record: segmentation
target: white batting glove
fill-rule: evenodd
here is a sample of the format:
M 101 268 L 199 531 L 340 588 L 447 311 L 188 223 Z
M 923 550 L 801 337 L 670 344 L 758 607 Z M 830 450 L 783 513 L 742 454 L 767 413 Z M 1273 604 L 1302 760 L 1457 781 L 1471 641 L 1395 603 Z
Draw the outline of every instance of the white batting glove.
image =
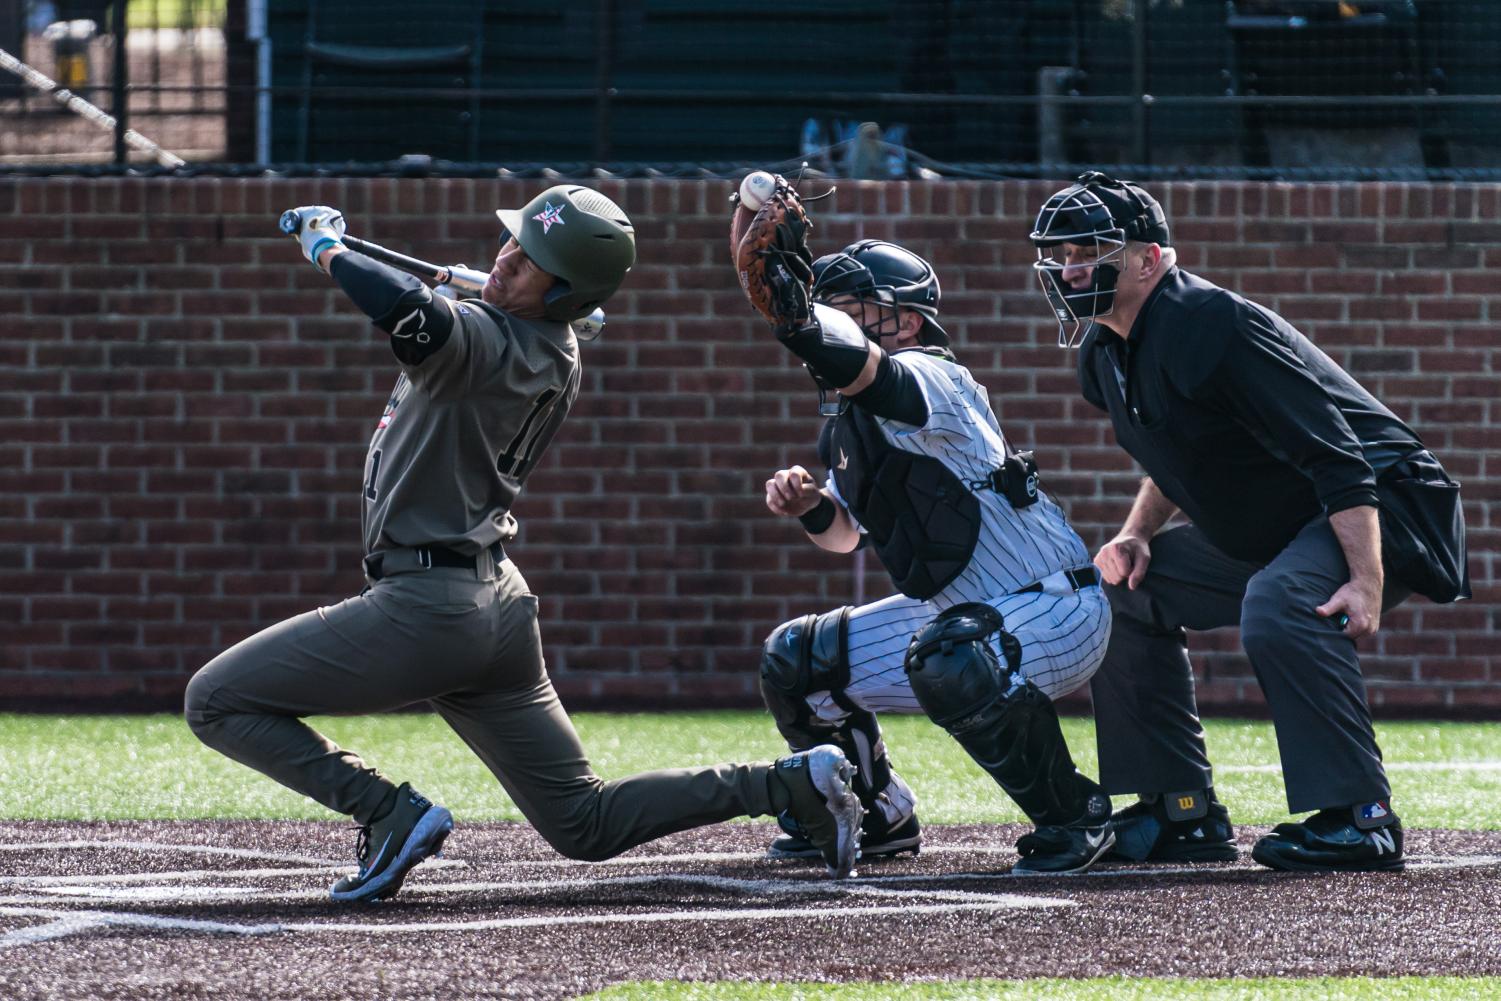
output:
M 287 211 L 282 218 L 282 228 L 299 240 L 303 253 L 311 263 L 323 270 L 318 261 L 319 255 L 331 246 L 342 246 L 342 239 L 346 230 L 346 224 L 341 212 L 328 206 L 304 206 Z

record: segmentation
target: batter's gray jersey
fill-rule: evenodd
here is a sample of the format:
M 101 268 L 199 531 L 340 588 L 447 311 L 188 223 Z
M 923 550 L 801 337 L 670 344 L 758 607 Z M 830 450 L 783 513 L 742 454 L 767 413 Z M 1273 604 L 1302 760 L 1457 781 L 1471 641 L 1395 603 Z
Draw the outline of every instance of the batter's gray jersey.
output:
M 510 509 L 524 482 L 570 410 L 579 390 L 578 344 L 568 324 L 518 318 L 474 300 L 455 302 L 437 299 L 454 313 L 455 324 L 447 343 L 416 366 L 405 364 L 369 446 L 364 473 L 362 527 L 366 552 L 404 547 L 437 545 L 471 555 L 517 534 Z M 488 456 L 489 462 L 475 462 L 476 455 Z
M 1058 572 L 1092 565 L 1084 543 L 1069 525 L 1060 506 L 1040 490 L 1038 502 L 1018 510 L 993 489 L 976 490 L 983 519 L 974 556 L 959 576 L 928 601 L 938 611 L 962 602 L 983 601 L 1017 591 Z M 1006 457 L 1006 441 L 990 405 L 988 393 L 963 366 L 919 350 L 903 350 L 890 356 L 912 376 L 922 392 L 929 412 L 928 422 L 920 428 L 889 418 L 876 418 L 883 434 L 896 449 L 937 458 L 965 482 L 985 481 Z M 832 475 L 825 484 L 843 505 Z

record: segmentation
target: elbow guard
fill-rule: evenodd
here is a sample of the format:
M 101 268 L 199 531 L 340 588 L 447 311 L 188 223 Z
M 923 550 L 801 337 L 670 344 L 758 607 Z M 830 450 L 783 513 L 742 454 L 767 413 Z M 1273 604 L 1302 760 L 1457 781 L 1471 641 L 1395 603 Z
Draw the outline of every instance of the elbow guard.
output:
M 815 305 L 808 323 L 802 327 L 778 329 L 777 336 L 785 346 L 806 363 L 809 369 L 836 390 L 849 385 L 860 375 L 868 358 L 870 341 L 852 318 L 836 310 Z
M 390 335 L 393 352 L 400 361 L 415 366 L 440 349 L 451 335 L 454 319 L 447 306 L 435 300 L 429 289 L 417 278 L 356 253 L 336 255 L 330 266 L 331 275 L 355 305 L 368 315 L 376 326 Z

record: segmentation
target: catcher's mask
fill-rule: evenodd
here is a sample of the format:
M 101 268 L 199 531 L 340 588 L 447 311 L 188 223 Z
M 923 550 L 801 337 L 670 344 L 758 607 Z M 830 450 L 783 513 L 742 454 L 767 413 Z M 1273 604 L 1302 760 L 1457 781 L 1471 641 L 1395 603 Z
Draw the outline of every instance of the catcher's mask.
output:
M 633 224 L 619 206 L 598 191 L 574 184 L 554 186 L 540 193 L 519 210 L 496 210 L 503 226 L 502 245 L 508 235 L 515 238 L 523 251 L 539 268 L 558 279 L 545 295 L 544 314 L 550 320 L 568 322 L 585 317 L 614 293 L 634 263 L 636 254 Z
M 832 300 L 846 297 L 877 306 L 879 319 L 874 325 L 862 327 L 867 336 L 879 343 L 883 337 L 895 334 L 899 328 L 898 307 L 910 308 L 924 318 L 919 340 L 925 345 L 947 348 L 951 342 L 937 319 L 941 288 L 933 268 L 921 257 L 895 244 L 876 240 L 864 240 L 851 245 L 837 253 L 824 256 L 813 262 L 812 300 L 828 304 Z
M 1052 195 L 1040 209 L 1030 236 L 1039 256 L 1033 266 L 1049 304 L 1059 322 L 1059 347 L 1074 347 L 1088 331 L 1094 318 L 1111 314 L 1114 305 L 1121 258 L 1128 241 L 1170 246 L 1170 234 L 1163 210 L 1153 197 L 1137 186 L 1094 170 L 1080 175 L 1075 184 Z M 1090 268 L 1090 284 L 1077 288 L 1064 280 L 1064 268 Z M 1074 261 L 1067 260 L 1069 245 L 1084 250 Z

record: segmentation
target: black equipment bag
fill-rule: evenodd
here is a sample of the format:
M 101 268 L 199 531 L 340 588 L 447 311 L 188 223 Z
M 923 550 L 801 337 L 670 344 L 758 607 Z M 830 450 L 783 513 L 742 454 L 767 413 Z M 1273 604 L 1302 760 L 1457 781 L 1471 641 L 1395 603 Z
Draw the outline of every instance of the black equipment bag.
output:
M 1422 451 L 1403 459 L 1384 471 L 1377 479 L 1383 559 L 1386 569 L 1406 586 L 1439 604 L 1471 597 L 1463 513 L 1459 497 L 1460 485 L 1452 480 L 1430 451 Z

